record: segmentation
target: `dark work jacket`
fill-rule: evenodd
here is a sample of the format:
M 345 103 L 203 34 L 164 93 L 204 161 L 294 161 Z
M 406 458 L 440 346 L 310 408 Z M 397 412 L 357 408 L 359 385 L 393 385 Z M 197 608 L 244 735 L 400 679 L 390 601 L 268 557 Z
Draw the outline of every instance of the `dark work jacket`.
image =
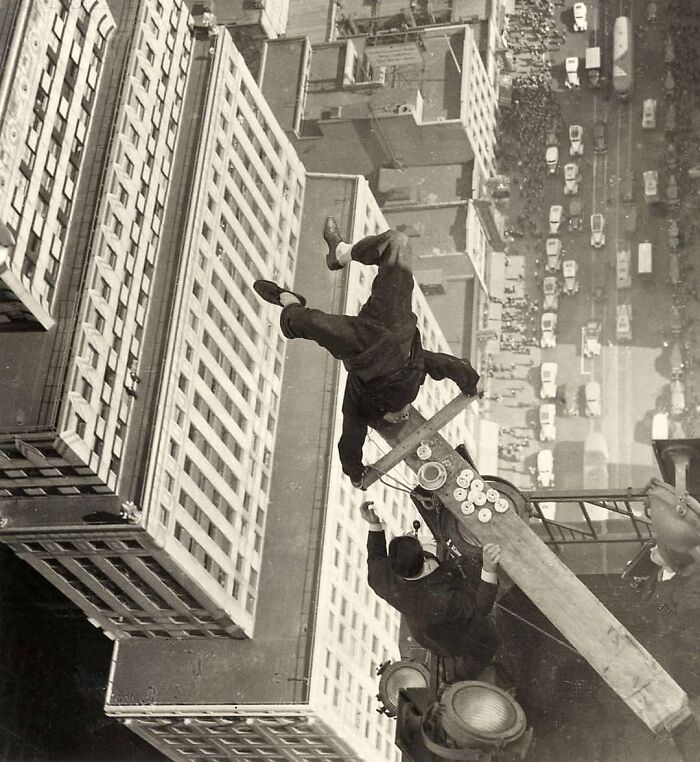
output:
M 386 359 L 394 356 L 389 341 L 374 346 L 362 355 L 362 371 L 353 369 L 356 364 L 345 363 L 348 373 L 342 409 L 343 415 L 343 429 L 338 448 L 343 471 L 354 481 L 359 481 L 363 474 L 362 451 L 369 425 L 381 419 L 387 412 L 399 410 L 414 401 L 427 375 L 436 380 L 451 379 L 463 393 L 474 394 L 480 376 L 468 362 L 447 354 L 428 351 L 423 348 L 419 332 L 416 328 L 410 350 L 410 355 L 404 365 L 394 372 Z M 376 369 L 377 376 L 372 377 L 372 368 Z
M 443 563 L 434 572 L 415 580 L 408 580 L 394 573 L 387 555 L 385 532 L 371 530 L 368 534 L 368 583 L 374 592 L 402 614 L 413 638 L 423 647 L 443 656 L 455 656 L 493 648 L 493 636 L 490 622 L 485 619 L 494 606 L 498 585 L 480 580 L 480 567 L 475 567 L 470 559 L 464 557 Z

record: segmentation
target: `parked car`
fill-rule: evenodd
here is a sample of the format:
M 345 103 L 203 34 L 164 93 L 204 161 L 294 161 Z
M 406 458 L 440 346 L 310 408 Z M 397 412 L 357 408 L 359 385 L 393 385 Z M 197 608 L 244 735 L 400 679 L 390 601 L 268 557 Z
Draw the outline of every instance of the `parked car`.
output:
M 573 8 L 573 15 L 574 19 L 573 24 L 573 32 L 588 31 L 587 14 L 587 8 L 584 2 L 575 2 Z
M 647 5 L 646 18 L 647 22 L 652 24 L 656 22 L 658 17 L 657 3 L 653 0 L 650 0 Z
M 605 244 L 605 233 L 604 235 L 605 220 L 603 215 L 599 213 L 591 214 L 590 222 L 591 230 L 591 245 L 596 248 L 602 248 Z
M 553 462 L 553 454 L 551 450 L 548 449 L 539 451 L 537 458 L 537 478 L 538 482 L 541 487 L 550 487 L 554 485 Z
M 583 142 L 583 127 L 580 125 L 570 125 L 569 129 L 570 151 L 570 156 L 583 155 L 584 151 Z
M 543 284 L 543 291 L 544 295 L 543 304 L 543 311 L 555 312 L 558 308 L 558 299 L 559 289 L 556 277 L 551 275 L 544 277 Z
M 540 441 L 554 441 L 556 437 L 556 427 L 555 423 L 556 407 L 554 403 L 546 403 L 539 406 Z
M 582 203 L 577 199 L 571 199 L 569 202 L 568 212 L 569 218 L 569 227 L 570 231 L 576 230 L 580 230 L 582 225 L 583 209 Z
M 616 339 L 621 342 L 623 341 L 627 342 L 632 340 L 631 319 L 631 305 L 625 304 L 618 304 L 616 312 Z
M 546 128 L 545 137 L 545 141 L 547 146 L 554 146 L 558 144 L 558 137 L 559 131 L 558 124 L 556 120 L 552 118 L 548 122 Z
M 584 332 L 584 338 L 583 357 L 590 358 L 600 356 L 601 348 L 600 338 L 602 330 L 602 324 L 598 319 L 590 318 L 587 323 Z
M 563 207 L 560 205 L 551 205 L 549 213 L 549 231 L 553 236 L 558 234 L 563 214 Z
M 593 130 L 594 150 L 597 153 L 602 153 L 607 150 L 606 139 L 606 123 L 602 120 L 597 120 L 594 124 Z
M 563 292 L 567 295 L 573 295 L 577 293 L 579 289 L 579 285 L 577 277 L 578 273 L 578 263 L 574 260 L 567 260 L 563 262 L 563 269 L 564 285 Z
M 557 316 L 555 312 L 543 312 L 541 319 L 541 337 L 540 344 L 542 348 L 552 348 L 556 347 L 556 336 Z
M 623 174 L 620 180 L 620 194 L 624 203 L 631 203 L 634 199 L 634 174 L 632 170 L 626 170 Z
M 586 415 L 590 417 L 600 417 L 601 413 L 601 388 L 599 383 L 595 381 L 591 381 L 585 385 L 585 405 Z
M 667 169 L 671 170 L 676 168 L 678 163 L 678 158 L 677 153 L 674 142 L 668 142 L 666 145 L 666 151 L 665 156 Z
M 656 121 L 657 101 L 651 98 L 644 100 L 643 104 L 642 125 L 643 129 L 656 129 Z
M 559 270 L 561 265 L 562 249 L 561 239 L 556 238 L 549 238 L 546 240 L 545 251 L 546 259 L 545 266 L 545 270 L 550 271 L 554 271 Z
M 550 174 L 555 173 L 558 166 L 559 156 L 558 146 L 549 146 L 546 150 L 545 160 Z
M 654 170 L 648 170 L 643 173 L 644 183 L 645 199 L 647 203 L 659 202 L 658 187 L 658 172 Z
M 543 399 L 552 399 L 556 398 L 557 392 L 556 382 L 558 369 L 558 366 L 556 362 L 543 362 L 540 370 L 541 380 L 541 386 L 540 397 Z
M 565 67 L 567 78 L 565 84 L 566 88 L 573 89 L 578 88 L 580 84 L 578 72 L 579 60 L 576 56 L 566 57 L 565 63 Z
M 564 171 L 564 177 L 565 181 L 564 194 L 569 195 L 578 193 L 581 177 L 580 177 L 578 165 L 573 162 L 565 164 Z

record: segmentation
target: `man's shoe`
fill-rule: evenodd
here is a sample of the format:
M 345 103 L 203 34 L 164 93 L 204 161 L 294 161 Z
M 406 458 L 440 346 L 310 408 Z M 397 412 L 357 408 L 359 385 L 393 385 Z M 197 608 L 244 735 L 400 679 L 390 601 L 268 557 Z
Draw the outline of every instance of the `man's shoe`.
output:
M 326 218 L 323 231 L 323 237 L 328 246 L 329 251 L 326 257 L 327 268 L 333 271 L 342 269 L 348 262 L 342 263 L 335 254 L 339 243 L 344 243 L 344 239 L 341 236 L 335 219 L 331 216 Z
M 299 301 L 302 306 L 306 306 L 306 299 L 301 295 L 287 289 L 282 288 L 277 284 L 271 281 L 265 280 L 255 280 L 253 287 L 257 294 L 265 301 L 276 306 L 283 306 L 280 300 L 280 294 L 285 293 L 291 294 Z

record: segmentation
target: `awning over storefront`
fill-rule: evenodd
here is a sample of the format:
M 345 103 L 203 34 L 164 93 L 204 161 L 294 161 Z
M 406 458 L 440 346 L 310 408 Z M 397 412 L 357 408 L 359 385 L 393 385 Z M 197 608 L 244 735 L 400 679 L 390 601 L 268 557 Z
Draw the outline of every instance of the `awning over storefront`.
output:
M 502 301 L 504 297 L 505 277 L 505 260 L 506 256 L 504 252 L 493 251 L 489 258 L 489 273 L 487 282 L 489 294 L 492 300 Z

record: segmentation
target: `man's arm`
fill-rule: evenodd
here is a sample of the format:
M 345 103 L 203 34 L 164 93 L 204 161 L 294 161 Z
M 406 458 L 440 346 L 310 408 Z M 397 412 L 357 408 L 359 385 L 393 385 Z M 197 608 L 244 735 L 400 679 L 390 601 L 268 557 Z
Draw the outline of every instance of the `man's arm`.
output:
M 462 360 L 446 353 L 431 352 L 423 349 L 425 371 L 435 380 L 442 380 L 446 378 L 454 381 L 463 393 L 472 396 L 477 393 L 477 386 L 480 376 L 468 361 Z
M 495 602 L 498 585 L 497 569 L 499 565 L 501 550 L 498 545 L 491 543 L 487 543 L 483 549 L 483 565 L 481 573 L 481 578 L 477 586 L 475 598 L 475 605 L 478 612 L 483 615 L 488 615 L 491 611 Z
M 362 516 L 369 525 L 367 544 L 368 570 L 368 584 L 377 595 L 384 598 L 389 589 L 392 573 L 387 553 L 385 532 L 383 524 L 371 506 L 374 504 L 370 501 L 364 501 L 360 508 Z

